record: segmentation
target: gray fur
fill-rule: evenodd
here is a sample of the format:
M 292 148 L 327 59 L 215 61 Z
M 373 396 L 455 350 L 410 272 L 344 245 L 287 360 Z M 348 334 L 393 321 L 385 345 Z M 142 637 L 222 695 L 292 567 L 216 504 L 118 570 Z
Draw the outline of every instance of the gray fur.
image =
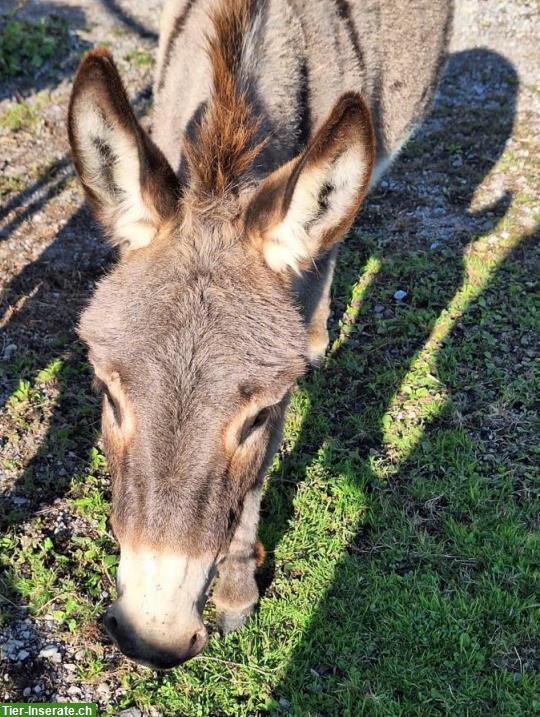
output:
M 349 91 L 360 92 L 372 111 L 377 139 L 377 175 L 397 152 L 421 118 L 432 97 L 444 58 L 451 27 L 452 3 L 445 0 L 264 0 L 258 3 L 253 42 L 248 43 L 244 67 L 269 140 L 266 170 L 270 171 L 297 154 L 301 148 L 302 82 L 307 81 L 307 110 L 309 135 L 319 127 L 340 96 Z M 154 139 L 176 171 L 180 169 L 182 137 L 193 128 L 193 121 L 207 101 L 211 87 L 211 72 L 205 48 L 205 35 L 212 31 L 207 13 L 216 0 L 167 0 L 162 18 L 155 90 Z M 183 29 L 178 35 L 174 34 L 175 19 L 185 15 Z M 171 41 L 175 37 L 167 66 L 163 64 L 165 49 Z

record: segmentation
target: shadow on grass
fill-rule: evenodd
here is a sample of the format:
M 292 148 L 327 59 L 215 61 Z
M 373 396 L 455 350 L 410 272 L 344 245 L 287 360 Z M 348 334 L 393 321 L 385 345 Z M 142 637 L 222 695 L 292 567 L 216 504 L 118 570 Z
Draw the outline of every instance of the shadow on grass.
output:
M 502 499 L 515 500 L 508 482 L 488 486 L 490 471 L 503 469 L 478 463 L 476 438 L 504 387 L 504 371 L 494 374 L 492 395 L 480 395 L 482 379 L 494 353 L 521 339 L 515 325 L 502 317 L 492 292 L 505 292 L 504 278 L 515 262 L 522 283 L 530 270 L 532 244 L 538 235 L 528 237 L 503 264 L 480 299 L 483 327 L 476 346 L 467 346 L 467 327 L 479 310 L 474 300 L 463 319 L 454 325 L 451 309 L 447 318 L 451 336 L 434 343 L 431 350 L 435 379 L 454 399 L 440 405 L 429 419 L 418 418 L 420 430 L 397 474 L 380 477 L 396 457 L 389 455 L 384 435 L 393 426 L 392 403 L 433 332 L 463 285 L 467 245 L 488 233 L 503 219 L 512 199 L 507 195 L 480 211 L 470 210 L 474 194 L 499 158 L 512 132 L 518 81 L 511 63 L 489 50 L 471 50 L 451 56 L 433 111 L 379 189 L 368 198 L 357 226 L 343 248 L 335 278 L 335 311 L 346 328 L 347 338 L 323 371 L 314 373 L 301 386 L 310 407 L 292 451 L 283 457 L 281 478 L 270 483 L 263 506 L 261 534 L 271 559 L 260 579 L 266 589 L 278 571 L 281 580 L 294 581 L 298 576 L 272 564 L 272 554 L 289 530 L 299 489 L 315 457 L 332 476 L 343 475 L 364 498 L 358 501 L 359 530 L 344 547 L 344 553 L 289 662 L 286 674 L 273 693 L 290 703 L 288 714 L 312 716 L 446 714 L 487 713 L 497 707 L 497 680 L 517 685 L 514 677 L 489 665 L 520 620 L 504 619 L 504 608 L 519 609 L 519 601 L 498 592 L 500 586 L 482 584 L 496 579 L 504 545 L 516 560 L 527 537 L 524 530 L 514 546 L 507 545 L 471 494 L 483 496 L 491 509 Z M 357 303 L 361 310 L 355 322 L 342 314 L 353 298 L 350 290 L 370 259 L 378 267 Z M 503 324 L 511 339 L 497 346 L 497 330 Z M 533 586 L 529 575 L 520 582 L 524 599 Z M 408 290 L 406 302 L 392 300 L 396 289 Z M 496 544 L 492 554 L 480 547 L 491 535 Z M 535 692 L 524 682 L 522 707 Z M 490 606 L 484 611 L 472 594 L 475 589 Z M 467 533 L 475 532 L 475 545 L 467 549 Z M 500 640 L 488 644 L 497 628 L 503 633 Z M 477 641 L 468 651 L 459 639 Z M 423 169 L 429 169 L 430 186 L 422 178 Z M 459 427 L 461 410 L 470 423 Z M 454 599 L 462 580 L 465 593 Z M 429 231 L 439 244 L 430 248 Z M 475 588 L 473 573 L 484 587 Z
M 124 7 L 120 3 L 115 0 L 99 0 L 105 9 L 117 20 L 124 25 L 127 29 L 145 39 L 153 40 L 157 43 L 158 39 L 157 33 L 149 29 L 135 17 Z M 128 5 L 128 3 L 124 3 L 124 5 Z
M 37 556 L 63 584 L 73 579 L 80 567 L 81 546 L 65 531 L 58 533 L 54 521 L 62 512 L 57 504 L 73 487 L 80 493 L 88 492 L 88 487 L 76 488 L 83 478 L 88 485 L 89 475 L 107 499 L 104 467 L 92 465 L 96 460 L 93 450 L 99 434 L 100 402 L 91 390 L 91 372 L 86 359 L 86 352 L 76 337 L 75 328 L 81 311 L 90 298 L 96 282 L 113 261 L 114 253 L 103 240 L 87 209 L 83 207 L 75 212 L 37 259 L 26 265 L 5 287 L 0 298 L 0 318 L 2 330 L 0 354 L 8 350 L 9 358 L 0 362 L 0 405 L 3 409 L 2 465 L 5 488 L 0 496 L 0 537 L 28 532 L 28 523 L 38 517 L 30 533 L 40 535 L 40 542 L 31 545 L 26 552 L 28 558 Z M 68 157 L 64 156 L 31 184 L 12 198 L 1 212 L 0 237 L 7 240 L 25 219 L 35 216 L 64 188 L 73 175 Z M 4 546 L 5 561 L 0 559 L 0 606 L 3 626 L 22 619 L 29 596 L 17 586 L 26 580 L 31 588 L 33 565 L 27 564 L 13 567 Z M 16 697 L 21 698 L 23 689 L 38 680 L 43 673 L 54 693 L 54 679 L 43 669 L 44 661 L 32 654 L 23 664 L 6 662 L 2 667 L 18 691 Z M 96 597 L 102 590 L 91 583 L 99 570 L 88 567 L 88 583 L 79 575 L 77 588 L 87 601 L 98 604 Z M 46 602 L 52 604 L 54 595 L 48 596 L 46 586 L 32 597 L 34 611 Z M 108 541 L 107 536 L 96 532 L 87 520 L 87 539 L 100 547 Z M 150 100 L 150 88 L 146 87 L 134 98 L 134 105 L 140 113 Z M 52 555 L 40 554 L 41 544 L 49 536 L 53 541 Z M 60 594 L 55 604 L 60 609 L 65 600 Z M 68 520 L 72 527 L 79 518 L 70 515 Z M 15 347 L 14 354 L 9 354 L 9 346 Z
M 512 199 L 506 193 L 493 205 L 476 212 L 469 211 L 473 195 L 502 153 L 513 128 L 517 82 L 516 72 L 508 61 L 490 50 L 473 50 L 451 55 L 432 111 L 379 188 L 367 197 L 355 227 L 342 247 L 334 281 L 333 316 L 342 317 L 352 298 L 352 289 L 373 256 L 381 266 L 361 298 L 362 315 L 349 332 L 337 358 L 329 361 L 329 365 L 306 380 L 304 387 L 311 396 L 313 409 L 306 417 L 292 453 L 286 457 L 288 489 L 281 485 L 278 495 L 271 485 L 264 509 L 270 518 L 266 547 L 271 554 L 287 530 L 293 515 L 293 499 L 309 462 L 320 446 L 320 440 L 314 441 L 322 407 L 316 403 L 327 398 L 331 403 L 341 394 L 340 413 L 332 414 L 331 428 L 340 444 L 353 447 L 362 459 L 381 447 L 382 419 L 419 351 L 428 339 L 439 315 L 446 309 L 462 283 L 464 275 L 463 254 L 470 242 L 489 232 L 505 215 Z M 498 109 L 485 109 L 485 93 L 500 84 Z M 343 372 L 349 351 L 354 362 L 362 359 L 363 372 L 357 376 Z M 405 287 L 411 293 L 404 305 L 392 299 L 394 291 Z M 421 184 L 421 176 L 428 163 L 430 176 L 438 180 L 437 184 Z M 447 241 L 430 251 L 430 235 Z M 477 83 L 484 88 L 484 96 L 466 90 Z M 450 164 L 458 147 L 459 166 Z M 330 327 L 334 339 L 339 338 L 336 323 Z M 400 316 L 408 316 L 404 332 Z M 364 374 L 371 375 L 370 385 L 366 385 Z M 375 308 L 384 310 L 376 317 Z
M 20 426 L 14 425 L 14 430 L 27 433 L 27 440 L 31 440 L 31 425 L 35 428 L 47 417 L 48 430 L 36 447 L 34 456 L 27 464 L 11 490 L 0 498 L 0 527 L 30 519 L 35 512 L 64 494 L 72 475 L 83 470 L 90 448 L 95 444 L 99 420 L 98 400 L 90 394 L 90 373 L 82 347 L 75 336 L 75 327 L 81 311 L 90 298 L 97 280 L 111 263 L 115 253 L 101 237 L 101 232 L 85 207 L 76 211 L 38 258 L 24 267 L 6 286 L 0 297 L 3 342 L 0 349 L 3 353 L 10 345 L 16 347 L 12 359 L 0 363 L 0 407 L 24 381 L 32 387 L 54 359 L 60 359 L 62 364 L 55 376 L 58 387 L 58 396 L 54 406 L 40 405 L 38 397 L 31 402 L 34 415 L 21 416 Z M 17 194 L 2 210 L 0 221 L 16 208 L 18 213 L 0 228 L 0 236 L 6 241 L 23 221 L 39 212 L 66 184 L 73 175 L 68 157 L 64 156 L 29 186 Z M 150 99 L 151 87 L 144 87 L 132 101 L 137 112 L 142 112 Z M 14 508 L 13 498 L 25 508 Z
M 372 466 L 384 457 L 383 428 L 367 453 L 355 443 L 339 418 L 326 443 L 349 447 L 346 459 L 329 449 L 328 473 L 357 488 L 358 531 L 347 544 L 298 644 L 294 648 L 284 677 L 274 690 L 276 701 L 284 698 L 291 704 L 286 714 L 308 716 L 475 714 L 501 716 L 527 714 L 537 695 L 536 677 L 538 666 L 535 575 L 538 490 L 534 453 L 535 425 L 533 362 L 535 319 L 530 313 L 533 282 L 527 282 L 538 270 L 537 250 L 540 230 L 524 237 L 498 267 L 479 296 L 469 304 L 433 356 L 437 379 L 452 398 L 441 405 L 395 474 L 385 479 Z M 300 456 L 304 442 L 295 447 L 292 459 L 285 458 L 284 477 L 290 480 L 300 462 L 307 463 L 315 450 L 311 442 Z M 311 392 L 321 414 L 337 408 L 334 400 L 324 397 L 325 390 L 334 391 L 335 383 L 331 376 Z M 368 394 L 356 406 L 357 414 L 370 417 L 376 397 Z M 308 419 L 301 435 L 320 432 L 320 419 Z M 273 487 L 269 501 L 275 505 L 283 485 Z M 280 578 L 295 580 L 286 568 L 280 568 Z M 347 370 L 342 358 L 337 360 L 336 370 Z

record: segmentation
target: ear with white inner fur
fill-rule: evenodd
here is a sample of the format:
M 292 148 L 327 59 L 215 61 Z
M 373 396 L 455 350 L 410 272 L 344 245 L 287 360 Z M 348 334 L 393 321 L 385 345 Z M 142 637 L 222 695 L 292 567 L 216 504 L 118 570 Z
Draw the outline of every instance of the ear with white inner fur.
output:
M 73 86 L 68 115 L 68 131 L 74 164 L 93 212 L 109 234 L 113 243 L 127 245 L 131 250 L 146 245 L 152 241 L 162 221 L 175 213 L 179 194 L 178 180 L 166 159 L 139 124 L 130 105 L 120 77 L 111 56 L 106 50 L 96 49 L 87 54 L 80 64 Z
M 268 265 L 278 273 L 290 269 L 297 272 L 309 268 L 317 257 L 342 238 L 351 225 L 367 191 L 375 157 L 375 140 L 369 110 L 359 94 L 349 93 L 342 96 L 323 125 L 300 156 L 277 170 L 264 180 L 247 208 L 245 218 L 248 235 L 260 248 Z

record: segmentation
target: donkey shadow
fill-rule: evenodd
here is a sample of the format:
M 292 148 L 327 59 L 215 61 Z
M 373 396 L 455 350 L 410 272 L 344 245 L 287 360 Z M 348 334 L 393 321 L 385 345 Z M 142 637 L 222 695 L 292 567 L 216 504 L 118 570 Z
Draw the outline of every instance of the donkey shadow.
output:
M 4 420 L 7 432 L 0 440 L 2 463 L 0 474 L 0 532 L 17 532 L 39 512 L 46 524 L 49 507 L 70 489 L 74 479 L 87 474 L 95 460 L 90 453 L 98 437 L 100 409 L 98 400 L 91 390 L 91 375 L 83 348 L 75 336 L 75 327 L 81 310 L 86 304 L 98 279 L 114 260 L 115 253 L 99 238 L 101 233 L 84 206 L 71 216 L 43 252 L 6 283 L 0 295 L 0 408 L 4 406 L 4 419 L 11 411 L 5 404 L 13 399 L 21 386 L 39 387 L 41 373 L 56 363 L 54 378 L 56 389 L 55 397 L 31 398 L 30 412 L 19 415 L 15 421 Z M 9 196 L 0 208 L 0 241 L 7 241 L 25 221 L 34 217 L 73 180 L 70 157 L 60 157 L 24 189 Z M 51 89 L 66 78 L 72 78 L 81 54 L 90 46 L 71 33 L 51 62 L 45 62 L 41 71 L 35 74 L 23 73 L 2 85 L 0 98 L 16 95 L 18 99 L 44 89 Z M 86 20 L 82 9 L 42 2 L 28 2 L 22 8 L 7 7 L 18 12 L 3 17 L 4 22 L 21 19 L 33 22 L 55 16 L 72 30 L 85 26 Z M 5 639 L 27 615 L 24 596 L 16 589 L 16 575 L 0 570 L 0 607 L 3 627 L 0 633 Z M 33 654 L 23 663 L 2 662 L 3 671 L 10 676 L 20 699 L 24 688 L 47 673 L 46 665 Z M 117 2 L 103 1 L 104 7 L 118 22 L 145 39 L 154 39 L 154 34 L 121 9 Z M 148 84 L 132 99 L 136 112 L 143 115 L 151 99 L 151 88 Z M 31 455 L 21 464 L 18 445 L 23 445 L 24 455 Z M 25 626 L 25 630 L 40 632 L 38 623 L 33 627 Z M 42 434 L 39 426 L 47 427 Z M 48 679 L 54 689 L 51 674 Z
M 330 333 L 337 339 L 337 317 L 341 318 L 351 299 L 353 287 L 370 257 L 378 259 L 383 267 L 362 297 L 363 313 L 373 312 L 379 284 L 389 275 L 395 276 L 397 288 L 423 279 L 412 264 L 407 245 L 424 236 L 426 217 L 430 224 L 424 246 L 426 252 L 430 246 L 428 236 L 447 237 L 444 263 L 434 261 L 429 270 L 437 275 L 437 285 L 445 288 L 434 297 L 422 297 L 420 304 L 406 306 L 411 318 L 429 308 L 429 319 L 417 323 L 413 336 L 401 337 L 400 355 L 388 370 L 374 336 L 364 330 L 365 321 L 351 331 L 339 350 L 340 363 L 346 365 L 346 353 L 367 354 L 371 366 L 380 365 L 380 376 L 393 375 L 384 385 L 375 375 L 376 390 L 371 396 L 369 387 L 355 381 L 353 393 L 348 389 L 343 399 L 344 416 L 353 412 L 353 421 L 332 420 L 334 436 L 347 444 L 353 443 L 362 458 L 381 446 L 382 419 L 401 383 L 430 334 L 437 318 L 448 305 L 461 285 L 464 273 L 463 254 L 472 236 L 476 239 L 487 233 L 504 217 L 512 199 L 505 193 L 492 205 L 475 212 L 469 210 L 475 191 L 496 163 L 512 133 L 517 89 L 517 75 L 512 65 L 497 53 L 487 50 L 470 50 L 451 55 L 441 82 L 432 111 L 379 186 L 365 201 L 354 229 L 341 248 L 335 276 Z M 263 507 L 264 528 L 267 551 L 271 555 L 282 538 L 293 515 L 293 502 L 308 465 L 319 446 L 312 441 L 319 417 L 312 410 L 305 418 L 293 452 L 284 456 L 285 484 L 270 481 Z M 332 391 L 349 378 L 336 368 L 336 356 L 325 369 L 316 372 L 304 381 L 303 387 L 311 398 L 335 398 Z M 440 196 L 430 205 L 416 193 L 415 176 L 428 162 L 441 183 L 430 190 Z M 475 91 L 464 94 L 462 89 L 477 86 L 480 81 L 489 90 L 491 84 L 504 86 L 501 104 L 496 113 L 485 107 L 485 96 Z M 359 441 L 357 416 L 370 409 L 370 423 L 378 429 Z M 270 563 L 261 577 L 263 587 L 271 581 L 273 568 Z M 398 309 L 393 302 L 381 316 L 391 320 Z M 455 147 L 459 147 L 460 160 L 452 167 L 450 160 Z M 394 186 L 398 188 L 397 206 Z
M 88 459 L 88 453 L 97 440 L 99 419 L 98 398 L 91 393 L 91 379 L 83 348 L 76 338 L 75 330 L 80 313 L 89 300 L 98 279 L 114 261 L 115 253 L 104 240 L 98 239 L 102 233 L 85 207 L 81 207 L 70 218 L 38 258 L 24 267 L 5 287 L 0 298 L 0 307 L 3 312 L 3 340 L 0 351 L 15 347 L 15 355 L 0 363 L 0 407 L 8 400 L 19 379 L 35 384 L 42 370 L 59 357 L 64 363 L 56 376 L 58 395 L 48 422 L 48 430 L 12 487 L 0 497 L 0 529 L 32 518 L 36 510 L 44 507 L 65 494 L 74 475 L 84 472 Z M 0 213 L 0 222 L 12 208 L 24 206 L 16 215 L 0 228 L 0 238 L 7 239 L 24 220 L 40 211 L 52 197 L 62 190 L 73 175 L 68 157 L 62 157 L 41 177 L 11 200 Z M 133 105 L 139 113 L 147 106 L 152 90 L 147 86 L 134 97 Z
M 350 475 L 349 480 L 368 496 L 369 510 L 378 510 L 377 501 L 369 498 L 385 490 L 370 467 L 370 459 L 384 456 L 384 417 L 409 370 L 430 336 L 436 322 L 461 287 L 464 276 L 464 254 L 470 241 L 486 235 L 504 218 L 512 198 L 505 193 L 492 205 L 476 210 L 471 209 L 476 191 L 502 154 L 513 128 L 518 82 L 517 72 L 505 58 L 494 52 L 480 48 L 451 55 L 431 112 L 377 189 L 367 198 L 356 226 L 342 247 L 334 282 L 333 315 L 348 320 L 344 312 L 353 297 L 352 288 L 369 259 L 376 259 L 380 267 L 362 295 L 359 317 L 347 330 L 347 338 L 327 361 L 326 368 L 307 377 L 302 386 L 310 407 L 291 452 L 282 454 L 280 473 L 270 481 L 262 506 L 261 538 L 269 555 L 259 577 L 261 590 L 270 590 L 276 572 L 286 582 L 297 578 L 284 565 L 276 565 L 272 555 L 290 528 L 296 495 L 316 454 L 333 476 L 340 468 L 339 446 L 346 448 L 347 460 L 341 468 Z M 294 714 L 346 714 L 332 711 L 317 690 L 324 691 L 324 673 L 358 690 L 350 669 L 375 656 L 355 653 L 353 647 L 340 654 L 348 639 L 344 625 L 362 624 L 364 605 L 359 596 L 367 590 L 362 562 L 371 560 L 362 547 L 370 542 L 368 524 L 359 529 L 336 568 L 332 586 L 325 592 L 289 662 L 287 673 L 274 691 L 276 701 L 285 695 Z M 388 280 L 409 291 L 406 307 L 398 304 L 388 293 Z M 407 312 L 407 335 L 401 335 L 392 327 L 398 312 Z M 427 188 L 421 176 L 427 164 L 437 183 Z M 313 665 L 314 655 L 326 655 L 329 665 Z M 330 323 L 335 338 L 339 330 L 335 320 Z M 314 681 L 312 666 L 322 674 Z M 437 286 L 437 295 L 430 294 L 430 285 Z M 407 465 L 416 458 L 414 448 Z

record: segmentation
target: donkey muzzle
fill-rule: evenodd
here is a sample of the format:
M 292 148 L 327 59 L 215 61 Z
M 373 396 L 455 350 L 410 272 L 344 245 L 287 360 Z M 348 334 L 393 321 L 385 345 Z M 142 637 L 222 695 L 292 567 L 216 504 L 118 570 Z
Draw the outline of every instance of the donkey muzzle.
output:
M 103 617 L 103 626 L 122 652 L 129 658 L 156 669 L 168 669 L 178 665 L 199 654 L 207 643 L 207 632 L 201 617 L 208 591 L 214 572 L 214 556 L 188 556 L 141 546 L 134 548 L 122 548 L 117 580 L 119 598 L 107 611 Z

